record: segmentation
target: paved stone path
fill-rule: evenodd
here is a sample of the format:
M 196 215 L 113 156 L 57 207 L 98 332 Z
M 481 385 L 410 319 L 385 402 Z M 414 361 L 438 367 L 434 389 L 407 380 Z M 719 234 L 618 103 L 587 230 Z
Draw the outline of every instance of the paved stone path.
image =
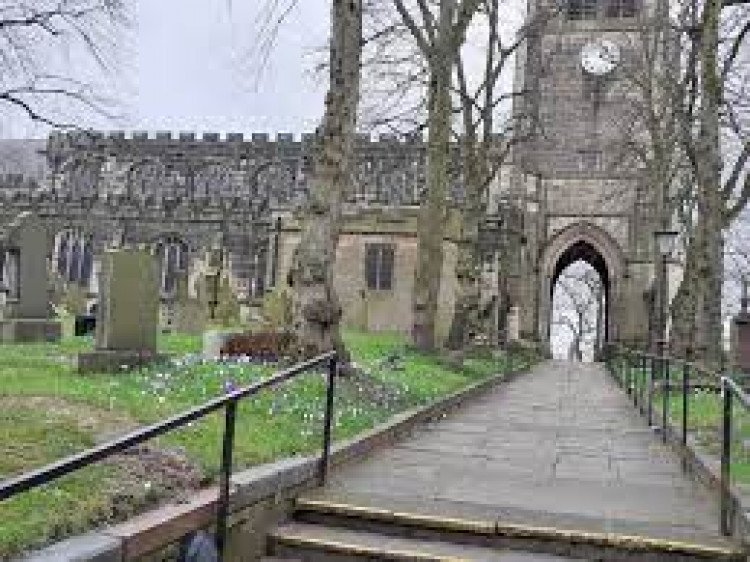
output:
M 324 494 L 328 499 L 355 499 L 368 505 L 462 515 L 492 514 L 508 521 L 593 531 L 613 532 L 713 542 L 717 537 L 718 516 L 716 503 L 704 489 L 682 474 L 679 460 L 644 423 L 601 365 L 549 361 L 469 404 L 443 420 L 424 427 L 408 439 L 377 453 L 360 463 L 334 473 Z

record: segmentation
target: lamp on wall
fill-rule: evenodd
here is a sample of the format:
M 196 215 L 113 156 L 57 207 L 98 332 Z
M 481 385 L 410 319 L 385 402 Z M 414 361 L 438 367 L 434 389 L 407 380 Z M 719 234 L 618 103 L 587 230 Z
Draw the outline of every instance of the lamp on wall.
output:
M 661 256 L 665 259 L 669 257 L 674 251 L 679 232 L 672 230 L 659 230 L 654 232 L 657 248 Z

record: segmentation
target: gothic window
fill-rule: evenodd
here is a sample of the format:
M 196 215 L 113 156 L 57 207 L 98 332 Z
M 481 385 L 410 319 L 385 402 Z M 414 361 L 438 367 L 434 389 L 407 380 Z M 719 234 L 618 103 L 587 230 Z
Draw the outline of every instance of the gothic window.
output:
M 69 269 L 67 279 L 73 283 L 79 281 L 81 258 L 81 240 L 75 239 L 72 244 L 69 260 Z
M 365 245 L 365 273 L 367 288 L 371 290 L 391 290 L 393 287 L 393 282 L 395 247 L 393 244 L 381 243 L 371 243 Z
M 65 232 L 60 237 L 57 252 L 57 272 L 63 277 L 67 277 L 68 265 L 69 233 Z
M 88 287 L 90 282 L 93 263 L 93 257 L 92 244 L 90 239 L 87 239 L 83 244 L 83 248 L 80 269 L 80 282 L 83 287 Z
M 567 9 L 567 18 L 570 20 L 585 20 L 596 19 L 597 15 L 597 0 L 568 0 Z
M 20 298 L 20 281 L 19 277 L 20 271 L 20 251 L 17 249 L 10 249 L 6 251 L 3 261 L 2 276 L 2 284 L 7 293 L 7 297 L 11 299 L 16 299 Z
M 195 173 L 193 182 L 194 190 L 194 194 L 199 197 L 207 197 L 213 195 L 219 196 L 229 194 L 233 192 L 233 176 L 230 169 L 226 166 L 219 163 L 211 163 L 202 168 Z
M 609 18 L 629 18 L 637 16 L 638 9 L 637 4 L 637 0 L 607 0 L 606 11 L 606 16 Z
M 257 298 L 262 297 L 265 291 L 265 287 L 267 262 L 267 252 L 265 247 L 263 247 L 258 249 L 251 259 L 251 269 L 249 295 L 252 298 Z
M 157 244 L 157 254 L 159 259 L 161 274 L 161 294 L 167 297 L 171 297 L 175 295 L 178 276 L 187 271 L 187 259 L 188 255 L 187 246 L 185 243 L 173 237 L 169 237 L 161 241 Z

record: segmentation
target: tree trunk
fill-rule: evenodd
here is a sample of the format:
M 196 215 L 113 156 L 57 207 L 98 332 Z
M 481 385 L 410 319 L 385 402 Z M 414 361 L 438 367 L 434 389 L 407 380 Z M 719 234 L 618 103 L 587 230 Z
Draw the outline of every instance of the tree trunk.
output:
M 721 173 L 722 167 L 719 118 L 722 95 L 722 86 L 718 60 L 719 29 L 722 0 L 708 0 L 703 7 L 697 50 L 700 76 L 700 106 L 698 112 L 698 133 L 694 143 L 693 169 L 695 174 L 697 218 L 689 245 L 683 280 L 672 308 L 674 341 L 680 345 L 677 351 L 683 353 L 692 334 L 697 359 L 713 367 L 720 363 L 722 339 L 721 303 L 723 272 L 723 230 L 727 227 L 725 204 L 722 195 Z
M 440 9 L 440 39 L 429 60 L 430 80 L 428 91 L 428 134 L 426 190 L 421 202 L 418 224 L 418 252 L 413 295 L 413 339 L 416 347 L 426 352 L 436 348 L 436 322 L 443 263 L 442 247 L 446 214 L 446 198 L 447 194 L 451 105 L 450 94 L 452 67 L 450 53 L 450 28 L 452 17 L 452 2 L 442 1 Z
M 342 311 L 334 287 L 334 269 L 340 222 L 342 201 L 351 178 L 351 166 L 360 83 L 362 11 L 361 0 L 332 0 L 331 21 L 329 88 L 325 101 L 325 113 L 317 130 L 309 197 L 302 219 L 301 240 L 295 251 L 291 273 L 291 279 L 294 290 L 294 307 L 295 327 L 302 353 L 309 355 L 336 348 L 346 360 L 345 351 L 340 335 L 340 322 Z
M 465 199 L 462 209 L 460 238 L 458 242 L 456 273 L 458 285 L 452 322 L 446 347 L 453 350 L 464 349 L 480 329 L 479 320 L 481 260 L 479 253 L 479 230 L 484 211 L 482 203 L 483 186 L 488 173 L 482 161 L 483 151 L 479 145 L 473 132 L 466 132 L 465 137 L 463 162 L 464 166 L 464 181 Z

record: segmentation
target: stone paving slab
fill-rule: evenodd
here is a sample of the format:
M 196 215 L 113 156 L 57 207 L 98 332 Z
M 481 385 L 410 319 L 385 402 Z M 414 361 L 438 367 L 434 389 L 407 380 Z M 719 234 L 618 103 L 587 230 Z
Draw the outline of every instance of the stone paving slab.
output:
M 550 361 L 465 406 L 443 420 L 432 423 L 394 447 L 376 452 L 364 461 L 333 473 L 325 493 L 392 498 L 422 505 L 441 502 L 455 505 L 463 503 L 513 513 L 544 514 L 544 521 L 554 520 L 598 522 L 599 528 L 657 530 L 662 534 L 690 535 L 694 540 L 718 538 L 718 506 L 709 492 L 682 473 L 679 460 L 644 423 L 601 365 Z

